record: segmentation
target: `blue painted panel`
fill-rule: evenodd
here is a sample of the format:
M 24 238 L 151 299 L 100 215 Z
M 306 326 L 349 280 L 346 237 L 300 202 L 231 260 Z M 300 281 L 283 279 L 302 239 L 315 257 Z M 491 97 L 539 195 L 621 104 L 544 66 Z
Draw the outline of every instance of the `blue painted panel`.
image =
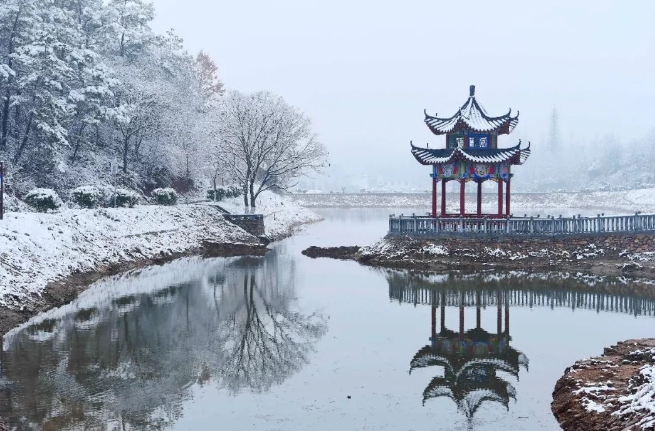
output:
M 487 134 L 469 134 L 469 148 L 484 148 L 489 149 L 491 146 L 491 137 Z

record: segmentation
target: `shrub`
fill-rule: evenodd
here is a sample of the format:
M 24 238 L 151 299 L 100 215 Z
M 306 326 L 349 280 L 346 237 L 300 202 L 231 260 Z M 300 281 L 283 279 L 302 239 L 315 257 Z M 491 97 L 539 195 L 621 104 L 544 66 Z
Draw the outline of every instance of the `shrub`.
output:
M 227 190 L 223 187 L 219 187 L 215 190 L 212 189 L 207 191 L 207 199 L 211 200 L 212 201 L 220 201 L 224 199 L 227 195 Z
M 122 189 L 120 188 L 115 190 L 115 201 L 117 207 L 128 207 L 132 208 L 139 201 L 140 197 L 138 193 L 128 189 Z M 113 202 L 110 203 L 113 204 Z
M 157 203 L 161 205 L 175 205 L 177 202 L 177 194 L 174 189 L 170 188 L 158 188 L 153 190 L 151 194 Z
M 94 208 L 103 203 L 103 196 L 101 192 L 97 187 L 93 186 L 84 186 L 71 190 L 71 196 L 73 201 L 83 208 Z
M 241 196 L 242 192 L 240 188 L 238 186 L 232 185 L 227 187 L 227 197 L 237 197 Z
M 232 198 L 241 196 L 242 192 L 241 193 L 241 188 L 235 185 L 228 186 L 223 186 L 217 187 L 215 192 L 213 189 L 207 190 L 207 199 L 214 201 L 220 201 L 226 198 Z M 214 199 L 214 195 L 216 192 L 216 199 Z
M 51 189 L 37 188 L 30 191 L 25 198 L 25 202 L 40 212 L 46 212 L 49 210 L 57 210 L 61 205 L 63 203 L 55 191 Z

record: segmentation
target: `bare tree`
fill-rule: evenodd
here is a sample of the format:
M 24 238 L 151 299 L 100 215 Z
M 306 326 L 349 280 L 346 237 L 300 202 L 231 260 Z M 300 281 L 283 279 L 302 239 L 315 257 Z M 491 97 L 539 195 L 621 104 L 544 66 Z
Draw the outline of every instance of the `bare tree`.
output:
M 327 152 L 311 129 L 311 122 L 304 114 L 288 104 L 280 97 L 267 92 L 244 94 L 235 91 L 229 93 L 223 102 L 219 111 L 220 137 L 224 152 L 224 160 L 233 178 L 241 184 L 244 194 L 244 205 L 255 207 L 257 198 L 263 191 L 271 189 L 285 189 L 294 185 L 294 180 L 301 176 L 320 171 L 327 163 Z

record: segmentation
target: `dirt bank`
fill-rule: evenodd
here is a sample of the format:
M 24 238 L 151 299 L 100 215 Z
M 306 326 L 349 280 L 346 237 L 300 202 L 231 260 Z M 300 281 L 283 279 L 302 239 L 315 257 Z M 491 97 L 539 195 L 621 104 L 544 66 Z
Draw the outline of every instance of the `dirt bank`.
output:
M 652 417 L 655 404 L 652 393 L 651 368 L 654 362 L 653 357 L 655 345 L 655 339 L 628 340 L 605 349 L 602 356 L 578 361 L 566 370 L 555 386 L 551 408 L 564 431 L 624 431 L 653 430 L 655 421 Z
M 220 243 L 209 241 L 204 241 L 202 247 L 191 248 L 182 252 L 162 253 L 156 257 L 144 258 L 100 266 L 91 271 L 75 273 L 59 280 L 49 283 L 41 296 L 34 295 L 32 300 L 18 310 L 0 306 L 0 338 L 8 331 L 38 314 L 47 310 L 64 305 L 74 300 L 80 293 L 88 288 L 93 283 L 99 279 L 128 271 L 153 265 L 160 265 L 187 256 L 202 255 L 208 257 L 225 257 L 250 255 L 261 256 L 266 253 L 266 245 L 262 244 L 228 243 Z
M 357 253 L 362 249 L 358 246 L 351 246 L 347 247 L 343 246 L 339 247 L 320 247 L 312 246 L 302 251 L 302 254 L 311 258 L 325 257 L 342 260 L 357 260 Z
M 629 276 L 637 278 L 655 279 L 655 234 L 631 234 L 625 235 L 584 236 L 560 238 L 527 238 L 505 237 L 496 238 L 466 237 L 451 237 L 431 239 L 394 236 L 385 238 L 372 246 L 364 247 L 337 247 L 325 248 L 313 247 L 302 253 L 312 257 L 324 257 L 355 260 L 364 265 L 395 269 L 409 269 L 429 271 L 443 271 L 458 270 L 471 271 L 482 270 L 577 271 L 604 276 Z

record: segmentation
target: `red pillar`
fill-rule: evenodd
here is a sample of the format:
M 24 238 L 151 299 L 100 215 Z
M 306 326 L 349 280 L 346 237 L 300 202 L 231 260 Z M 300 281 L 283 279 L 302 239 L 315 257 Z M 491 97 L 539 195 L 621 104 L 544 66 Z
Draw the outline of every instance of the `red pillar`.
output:
M 496 292 L 497 306 L 497 335 L 499 339 L 502 333 L 502 298 L 499 290 Z
M 446 212 L 446 181 L 442 179 L 441 202 L 441 217 L 445 216 Z
M 465 214 L 465 183 L 464 179 L 460 179 L 460 215 L 464 216 Z
M 508 217 L 511 213 L 510 210 L 510 180 L 509 176 L 507 180 L 506 191 L 506 209 L 505 207 L 506 214 Z
M 441 297 L 440 304 L 441 302 L 440 317 L 440 331 L 443 333 L 445 330 L 445 305 L 446 299 L 445 292 L 441 292 Z
M 437 213 L 437 178 L 433 178 L 432 189 L 432 218 L 436 217 Z
M 436 337 L 436 305 L 433 305 L 431 308 L 431 335 L 433 338 Z
M 477 215 L 481 217 L 482 211 L 482 183 L 480 180 L 477 185 Z
M 481 305 L 480 307 L 481 299 L 481 291 L 477 290 L 479 291 L 476 291 L 476 328 L 479 329 L 481 328 Z
M 509 308 L 509 303 L 508 305 L 509 300 L 506 296 L 505 309 L 505 331 L 506 335 L 509 335 L 510 327 Z
M 499 178 L 498 183 L 498 216 L 502 216 L 503 214 L 503 183 L 502 179 Z

